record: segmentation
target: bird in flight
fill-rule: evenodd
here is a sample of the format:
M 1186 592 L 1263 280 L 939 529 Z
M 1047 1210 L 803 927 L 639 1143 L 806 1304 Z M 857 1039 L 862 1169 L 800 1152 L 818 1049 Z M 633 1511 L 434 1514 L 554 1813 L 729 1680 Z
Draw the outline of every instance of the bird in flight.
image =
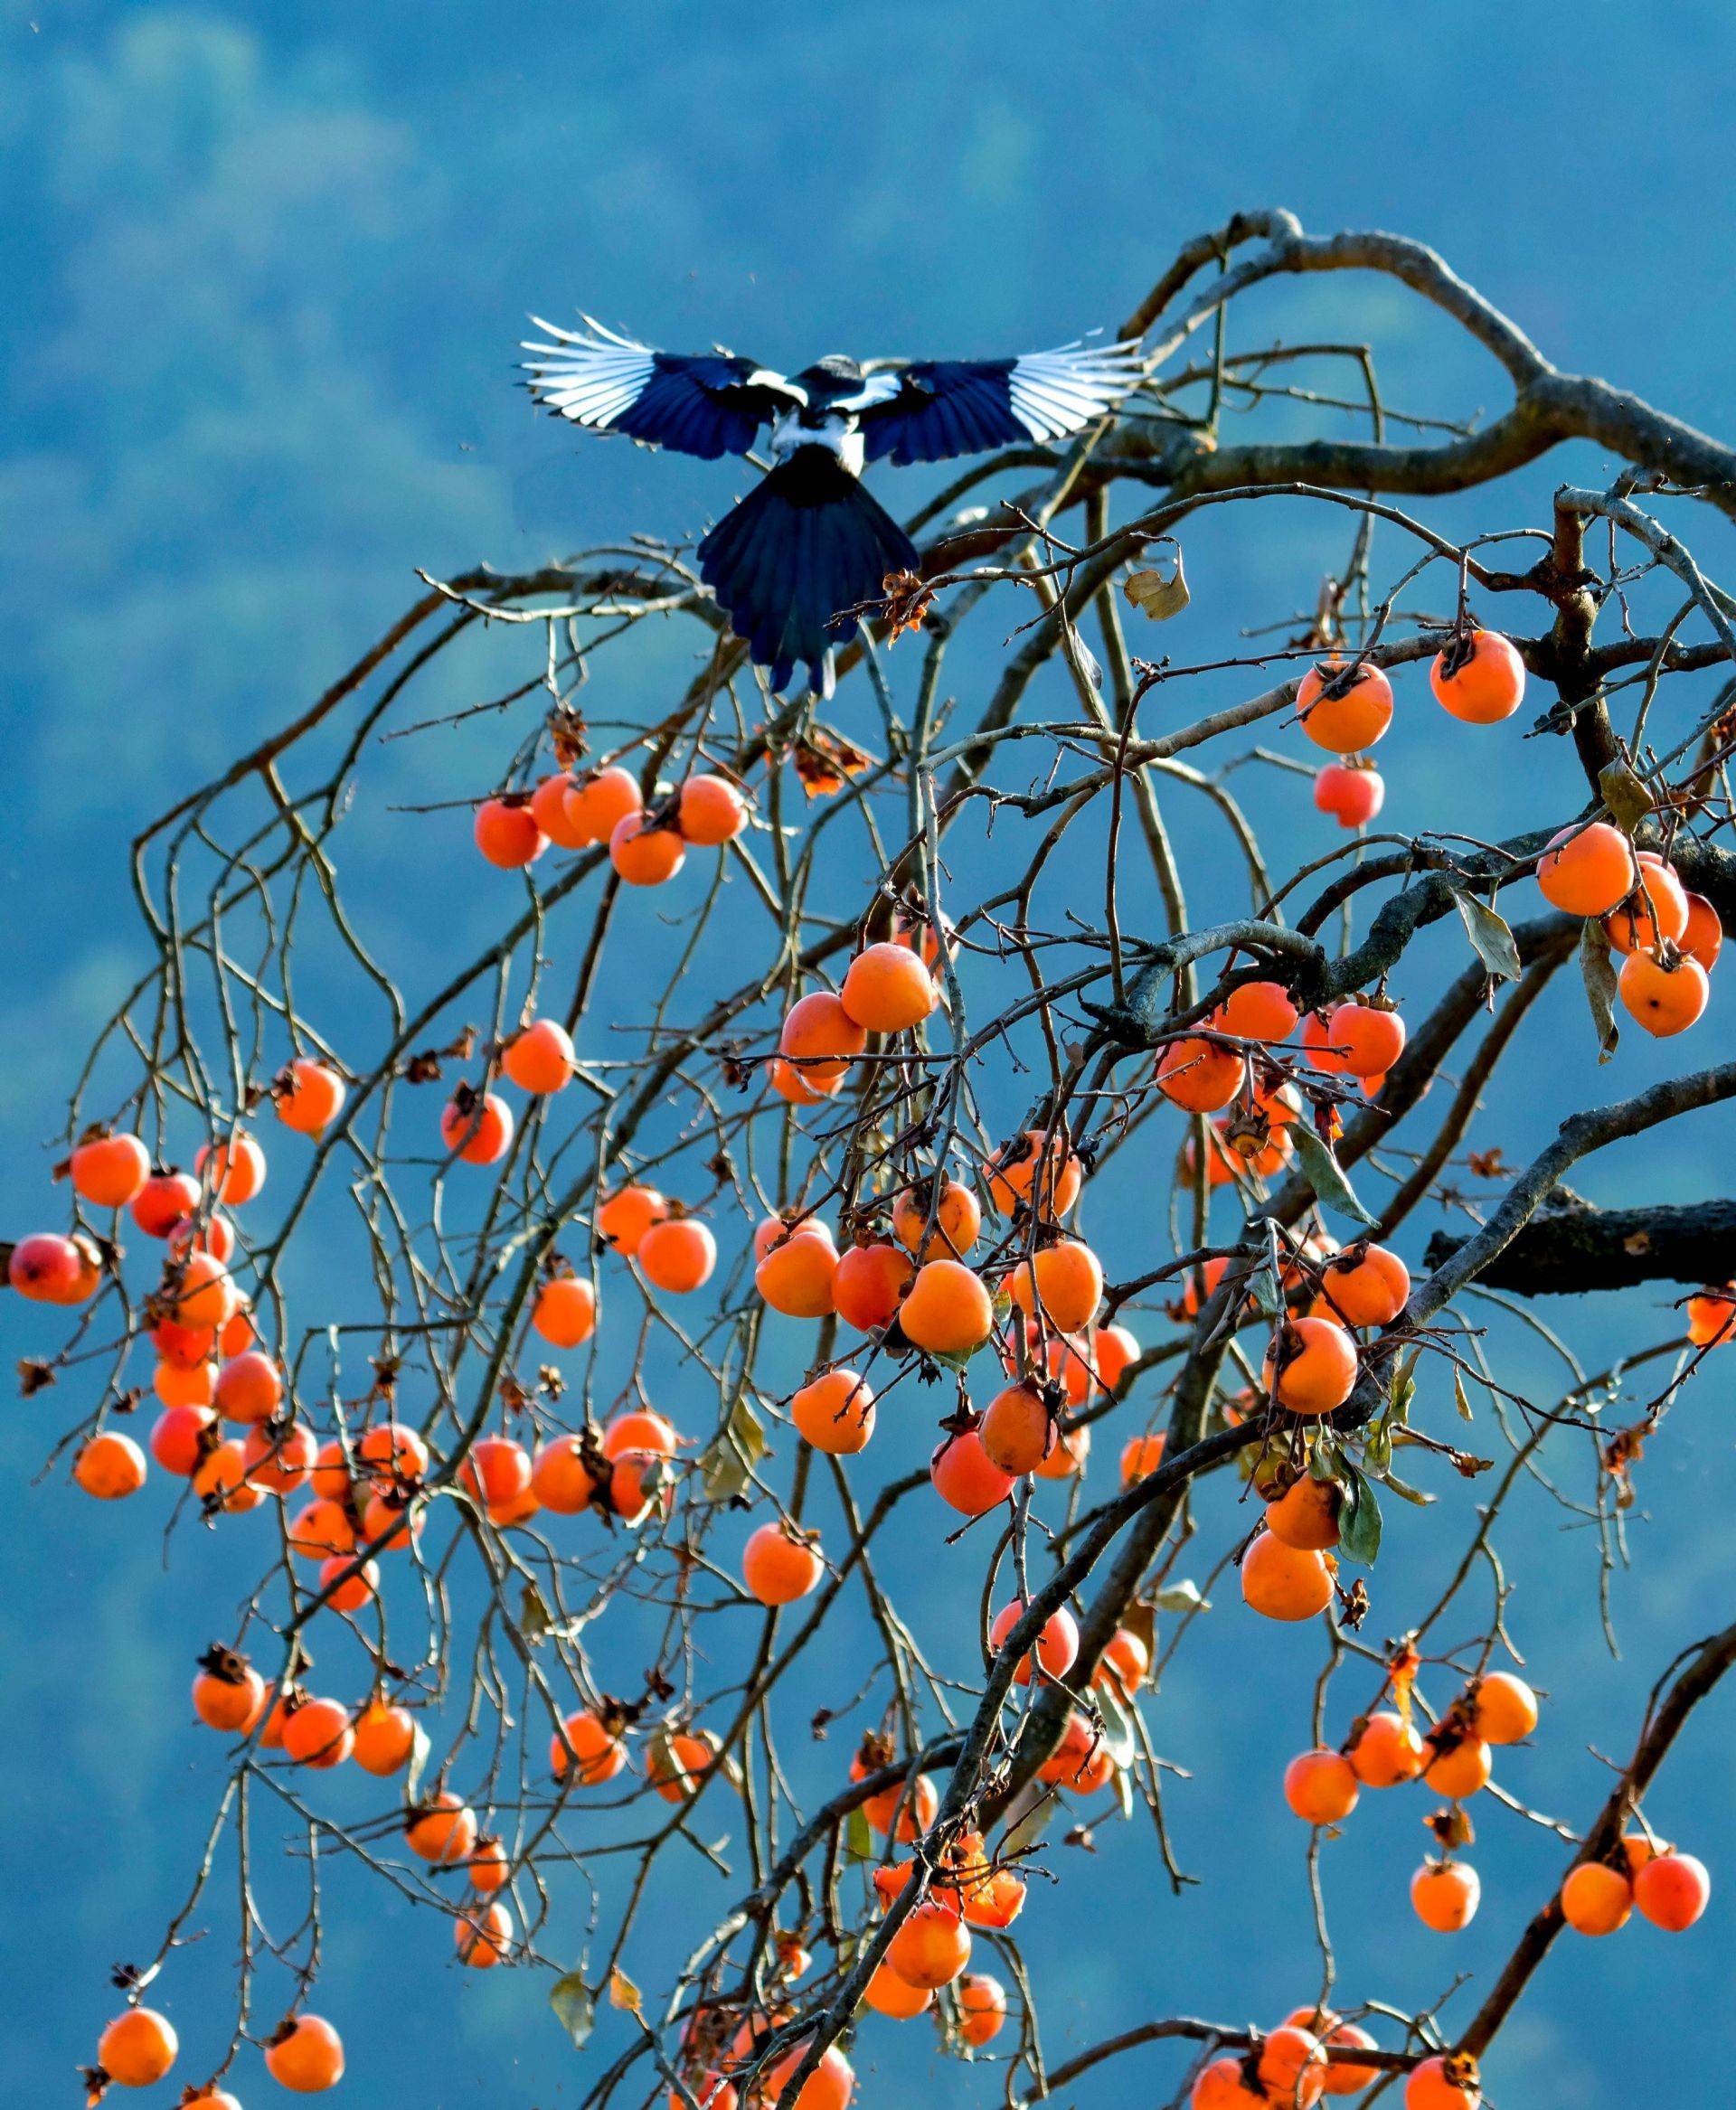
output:
M 835 353 L 788 378 L 734 354 L 677 355 L 649 348 L 581 316 L 582 329 L 570 332 L 531 317 L 546 340 L 524 343 L 532 394 L 552 412 L 579 425 L 708 459 L 750 452 L 761 424 L 770 425 L 771 469 L 699 542 L 699 572 L 776 692 L 787 687 L 798 665 L 807 665 L 813 690 L 830 693 L 833 647 L 846 641 L 856 626 L 851 609 L 882 594 L 889 576 L 919 570 L 915 545 L 859 480 L 866 462 L 932 463 L 1012 444 L 1046 443 L 1080 431 L 1108 413 L 1143 377 L 1138 344 L 1075 344 L 1046 352 L 990 361 L 857 361 Z

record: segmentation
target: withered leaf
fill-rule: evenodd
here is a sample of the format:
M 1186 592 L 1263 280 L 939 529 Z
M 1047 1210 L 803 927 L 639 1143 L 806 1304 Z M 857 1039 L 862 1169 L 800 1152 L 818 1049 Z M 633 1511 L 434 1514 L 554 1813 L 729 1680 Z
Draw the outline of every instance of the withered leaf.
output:
M 1127 600 L 1152 620 L 1160 622 L 1171 618 L 1187 607 L 1191 598 L 1180 548 L 1176 548 L 1174 572 L 1167 575 L 1159 569 L 1148 568 L 1131 572 L 1122 584 Z
M 876 758 L 869 752 L 816 721 L 807 733 L 796 741 L 791 751 L 791 761 L 807 798 L 833 796 L 844 787 L 849 777 L 873 768 Z
M 1620 1035 L 1616 1021 L 1617 977 L 1611 963 L 1609 948 L 1597 922 L 1589 920 L 1584 924 L 1580 952 L 1582 976 L 1599 1039 L 1600 1062 L 1609 1060 L 1616 1050 Z
M 1609 813 L 1625 833 L 1631 834 L 1637 824 L 1654 810 L 1654 801 L 1646 787 L 1627 760 L 1618 757 L 1605 766 L 1599 775 L 1599 787 Z
M 1509 926 L 1495 910 L 1471 894 L 1455 888 L 1449 890 L 1474 949 L 1491 975 L 1502 979 L 1517 979 L 1522 971 L 1517 947 Z

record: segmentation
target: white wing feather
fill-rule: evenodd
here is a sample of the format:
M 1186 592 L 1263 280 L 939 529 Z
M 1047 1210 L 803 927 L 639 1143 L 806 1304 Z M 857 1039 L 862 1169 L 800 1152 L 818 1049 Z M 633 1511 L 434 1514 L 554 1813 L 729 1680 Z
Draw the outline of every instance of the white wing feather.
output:
M 604 429 L 634 404 L 654 372 L 654 350 L 610 331 L 589 316 L 580 316 L 585 329 L 571 333 L 533 315 L 532 323 L 554 342 L 524 341 L 521 348 L 535 355 L 524 363 L 535 399 L 564 418 L 591 429 Z
M 1043 442 L 1076 432 L 1107 413 L 1142 381 L 1145 370 L 1141 347 L 1136 339 L 1099 347 L 1079 343 L 1016 357 L 1009 375 L 1009 409 L 1034 441 Z

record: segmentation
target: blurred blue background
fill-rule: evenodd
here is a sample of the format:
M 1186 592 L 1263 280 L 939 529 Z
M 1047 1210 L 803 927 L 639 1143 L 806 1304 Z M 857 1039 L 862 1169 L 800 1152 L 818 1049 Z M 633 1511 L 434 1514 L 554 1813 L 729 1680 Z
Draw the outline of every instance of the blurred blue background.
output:
M 740 487 L 740 471 L 573 440 L 508 385 L 524 310 L 565 319 L 575 306 L 676 349 L 723 341 L 788 370 L 830 348 L 970 354 L 1045 345 L 1124 314 L 1184 239 L 1247 205 L 1288 204 L 1313 228 L 1382 224 L 1430 240 L 1564 365 L 1593 370 L 1728 435 L 1736 295 L 1723 248 L 1731 197 L 1726 107 L 1736 23 L 1718 0 L 1547 10 L 1490 5 L 1128 9 L 891 0 L 864 14 L 773 5 L 572 6 L 132 7 L 42 2 L 0 26 L 0 361 L 5 887 L 3 1156 L 9 1234 L 44 1219 L 48 1149 L 83 1047 L 146 956 L 126 895 L 130 834 L 326 683 L 418 590 L 411 568 L 516 567 L 634 530 L 690 533 Z M 184 1891 L 219 1758 L 182 1719 L 186 1665 L 240 1571 L 202 1534 L 183 1534 L 167 1574 L 153 1523 L 31 1482 L 71 1400 L 71 1385 L 9 1409 L 4 1442 L 18 1502 L 1 1615 L 12 1752 L 0 2096 L 61 2102 L 110 2005 L 107 1964 L 148 1952 Z M 1300 1738 L 1316 1656 L 1222 1604 L 1150 1709 L 1157 1744 L 1194 1776 L 1169 1789 L 1180 1860 L 1203 1884 L 1172 1900 L 1145 1832 L 1099 1825 L 1096 1857 L 1056 1850 L 1067 1886 L 1027 1913 L 1050 2059 L 1151 2013 L 1272 2020 L 1314 1983 L 1299 1831 L 1277 1802 L 1277 1771 Z M 1631 1738 L 1642 1691 L 1675 1649 L 1730 1615 L 1729 1446 L 1719 1372 L 1671 1420 L 1644 1469 L 1637 1569 L 1612 1585 L 1622 1663 L 1600 1644 L 1595 1544 L 1540 1501 L 1510 1547 L 1517 1634 L 1553 1699 L 1541 1742 L 1501 1773 L 1535 1807 L 1583 1822 Z M 326 2008 L 347 2032 L 355 2105 L 572 2103 L 585 2082 L 532 1973 L 449 1973 L 439 1925 L 337 1878 Z M 1571 2110 L 1722 2099 L 1731 2053 L 1728 1889 L 1694 1935 L 1559 1947 L 1488 2065 L 1491 2101 Z M 1387 1797 L 1327 1853 L 1345 1995 L 1425 2003 L 1463 1966 L 1487 1978 L 1553 1879 L 1563 1850 L 1505 1813 L 1478 1811 L 1484 1911 L 1454 1945 L 1417 1929 L 1403 1891 L 1423 1845 L 1418 1803 Z M 415 986 L 497 921 L 503 894 L 481 900 L 462 826 L 385 821 L 345 868 L 353 906 Z M 1319 278 L 1257 297 L 1241 328 L 1373 337 L 1401 402 L 1439 414 L 1499 409 L 1502 378 L 1386 285 Z M 1344 531 L 1272 504 L 1188 531 L 1193 658 L 1232 651 L 1235 627 L 1307 607 Z M 1552 743 L 1491 745 L 1473 774 L 1434 712 L 1385 753 L 1390 817 L 1488 834 L 1572 809 L 1571 759 Z M 1552 995 L 1477 1136 L 1523 1156 L 1561 1091 L 1586 1100 L 1666 1071 L 1671 1057 L 1629 1046 L 1600 1074 L 1573 988 Z M 1723 1872 L 1732 1850 L 1730 1696 L 1705 1710 L 1651 1804 L 1655 1821 Z M 856 2048 L 865 2101 L 990 2099 L 992 2085 L 931 2064 L 925 2026 L 868 2023 Z M 1598 1197 L 1692 1198 L 1731 1161 L 1729 1125 L 1708 1122 L 1586 1176 Z M 233 1946 L 223 1894 L 165 1988 L 194 2078 L 222 2020 Z M 1379 1633 L 1395 1632 L 1439 1587 L 1462 1539 L 1404 1514 L 1380 1576 Z M 469 796 L 509 743 L 498 731 L 394 755 L 391 796 Z M 1448 528 L 1538 523 L 1553 480 L 1609 471 L 1584 454 L 1556 457 L 1509 491 L 1433 511 Z M 1569 1318 L 1592 1360 L 1667 1330 L 1663 1288 Z M 1334 841 L 1285 777 L 1250 798 L 1307 856 Z M 1080 2101 L 1165 2100 L 1179 2064 L 1143 2052 Z M 1516 1333 L 1502 1374 L 1546 1398 L 1559 1374 Z M 1405 975 L 1418 996 L 1458 955 L 1440 933 Z M 454 674 L 448 700 L 503 689 L 496 660 Z M 1728 528 L 1697 523 L 1702 560 L 1729 579 Z M 905 1428 L 875 1456 L 901 1468 L 929 1439 Z M 1203 1542 L 1221 1550 L 1236 1520 L 1213 1493 Z M 1716 999 L 1694 1052 L 1724 1046 L 1730 1010 Z M 935 1549 L 931 1512 L 901 1531 L 907 1558 Z M 250 2110 L 273 2092 L 250 2058 L 236 2084 Z M 676 648 L 650 645 L 645 664 L 667 688 Z M 661 1958 L 650 1945 L 627 1959 L 649 1985 Z M 36 1338 L 6 1310 L 9 1355 Z M 656 701 L 612 688 L 622 717 Z M 1443 1490 L 1467 1531 L 1471 1493 Z

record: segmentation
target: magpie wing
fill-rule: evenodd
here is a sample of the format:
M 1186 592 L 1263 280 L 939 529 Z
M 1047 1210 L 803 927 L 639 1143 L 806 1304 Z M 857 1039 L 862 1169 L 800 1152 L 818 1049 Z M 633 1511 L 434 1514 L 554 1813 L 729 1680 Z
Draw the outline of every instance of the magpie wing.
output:
M 548 341 L 527 341 L 520 347 L 533 355 L 524 363 L 533 395 L 551 411 L 587 429 L 618 433 L 706 459 L 748 453 L 760 425 L 804 397 L 800 390 L 747 358 L 721 353 L 690 356 L 663 353 L 611 332 L 587 316 L 580 331 L 570 332 L 532 316 Z
M 857 412 L 867 460 L 890 458 L 898 466 L 937 461 L 1012 444 L 1049 441 L 1078 431 L 1106 414 L 1138 383 L 1144 374 L 1139 344 L 1133 341 L 1106 345 L 1079 344 L 996 361 L 891 363 L 868 372 L 861 391 L 833 407 Z

